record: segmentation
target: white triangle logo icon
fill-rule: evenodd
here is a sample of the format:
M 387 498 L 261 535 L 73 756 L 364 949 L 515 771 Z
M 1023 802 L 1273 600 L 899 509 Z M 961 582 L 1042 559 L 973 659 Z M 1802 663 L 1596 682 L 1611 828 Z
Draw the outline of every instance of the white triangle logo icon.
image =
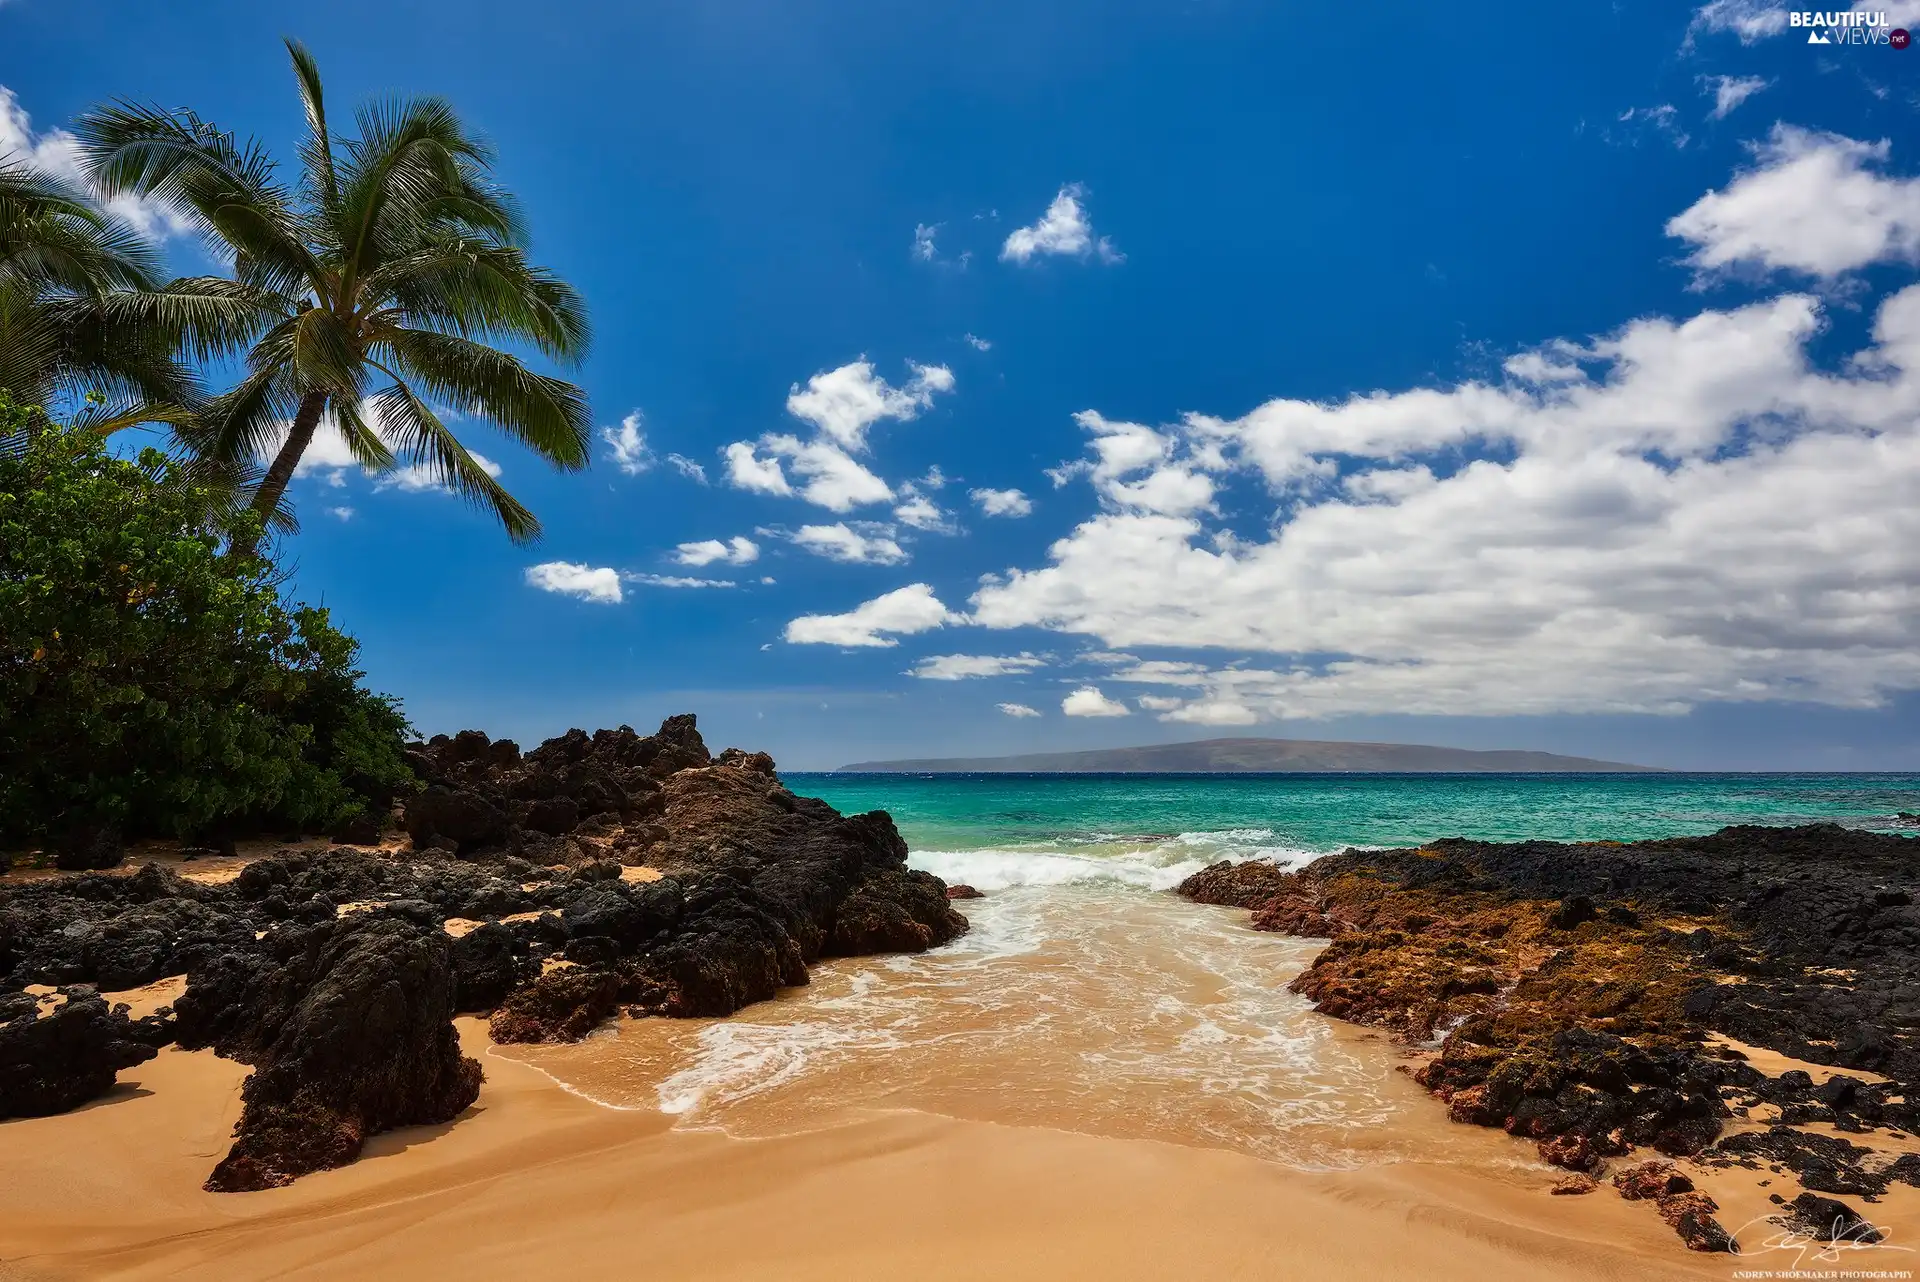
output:
M 1812 44 L 1826 45 L 1831 43 L 1828 37 L 1817 29 L 1810 32 L 1807 43 Z

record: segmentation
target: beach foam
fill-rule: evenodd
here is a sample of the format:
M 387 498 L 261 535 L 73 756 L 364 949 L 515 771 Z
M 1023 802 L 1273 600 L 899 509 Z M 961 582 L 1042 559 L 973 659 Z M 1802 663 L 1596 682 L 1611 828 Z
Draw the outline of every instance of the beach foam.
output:
M 1222 831 L 1181 833 L 1160 839 L 1098 833 L 1029 845 L 977 849 L 917 850 L 908 857 L 911 865 L 934 873 L 950 884 L 967 884 L 987 892 L 1020 886 L 1057 886 L 1104 881 L 1147 890 L 1169 890 L 1200 869 L 1221 860 L 1269 859 L 1290 867 L 1302 866 L 1323 852 L 1276 842 L 1270 829 L 1232 829 Z

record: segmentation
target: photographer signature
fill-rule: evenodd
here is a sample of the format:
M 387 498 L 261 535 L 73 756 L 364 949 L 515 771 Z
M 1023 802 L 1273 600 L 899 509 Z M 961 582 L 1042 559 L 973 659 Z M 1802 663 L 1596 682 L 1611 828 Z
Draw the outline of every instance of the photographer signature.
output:
M 1758 1216 L 1744 1224 L 1734 1234 L 1738 1253 L 1743 1259 L 1768 1253 L 1791 1252 L 1794 1256 L 1791 1269 L 1797 1272 L 1810 1262 L 1821 1264 L 1837 1264 L 1845 1253 L 1875 1250 L 1913 1253 L 1916 1248 L 1891 1244 L 1889 1230 L 1883 1226 L 1869 1226 L 1860 1221 L 1844 1221 L 1837 1217 L 1823 1239 L 1808 1228 L 1783 1225 L 1776 1217 Z M 1749 1232 L 1760 1235 L 1750 1240 Z

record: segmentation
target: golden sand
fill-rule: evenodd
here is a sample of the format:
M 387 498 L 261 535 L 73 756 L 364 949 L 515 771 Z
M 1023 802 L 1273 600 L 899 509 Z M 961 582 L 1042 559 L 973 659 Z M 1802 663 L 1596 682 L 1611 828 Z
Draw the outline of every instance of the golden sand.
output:
M 264 1193 L 216 1196 L 199 1190 L 237 1115 L 241 1065 L 173 1049 L 127 1075 L 111 1097 L 69 1115 L 1 1125 L 0 1278 L 311 1279 L 327 1278 L 588 1279 L 1118 1279 L 1648 1279 L 1729 1276 L 1728 1261 L 1686 1256 L 1652 1215 L 1606 1195 L 1574 1199 L 1413 1164 L 1317 1176 L 1227 1152 L 897 1111 L 846 1115 L 801 1134 L 752 1141 L 672 1128 L 659 1112 L 610 1110 L 563 1091 L 536 1069 L 492 1056 L 479 1104 L 456 1124 L 379 1136 L 358 1164 Z M 487 1053 L 483 1026 L 461 1021 L 470 1051 Z
M 1768 1171 L 1691 1171 L 1723 1207 L 1722 1222 L 1763 1255 L 1738 1258 L 1689 1254 L 1649 1207 L 1600 1191 L 1561 1198 L 1529 1143 L 1451 1122 L 1406 1073 L 1419 1059 L 1376 1034 L 1316 1016 L 1284 987 L 1319 945 L 1249 932 L 1235 915 L 1150 896 L 1053 891 L 997 895 L 968 905 L 975 932 L 938 955 L 834 960 L 816 970 L 813 984 L 719 1021 L 623 1020 L 574 1047 L 492 1047 L 482 1020 L 459 1020 L 462 1040 L 488 1071 L 477 1105 L 454 1123 L 374 1137 L 359 1163 L 263 1193 L 213 1195 L 199 1187 L 228 1145 L 246 1067 L 176 1047 L 125 1073 L 110 1096 L 65 1116 L 0 1123 L 0 1282 L 58 1279 L 768 1279 L 861 1282 L 866 1279 L 1307 1279 L 1618 1280 L 1734 1277 L 1735 1269 L 1908 1269 L 1920 1231 L 1920 1190 L 1899 1187 L 1878 1205 L 1846 1199 L 1893 1233 L 1891 1245 L 1824 1261 L 1762 1222 L 1793 1181 Z M 179 996 L 179 980 L 108 996 L 147 1014 Z

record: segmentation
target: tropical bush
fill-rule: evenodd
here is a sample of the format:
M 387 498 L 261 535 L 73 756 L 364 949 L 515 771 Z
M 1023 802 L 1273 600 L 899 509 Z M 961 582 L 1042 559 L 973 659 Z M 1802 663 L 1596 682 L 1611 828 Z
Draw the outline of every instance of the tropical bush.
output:
M 110 453 L 96 433 L 56 425 L 0 392 L 0 607 L 0 850 L 39 843 L 70 853 L 72 863 L 109 862 L 122 835 L 222 836 L 262 827 L 324 829 L 385 806 L 412 782 L 401 747 L 408 728 L 396 700 L 366 691 L 354 666 L 358 644 L 333 626 L 325 610 L 285 602 L 271 560 L 254 552 L 259 520 L 187 466 L 151 448 L 130 459 Z

